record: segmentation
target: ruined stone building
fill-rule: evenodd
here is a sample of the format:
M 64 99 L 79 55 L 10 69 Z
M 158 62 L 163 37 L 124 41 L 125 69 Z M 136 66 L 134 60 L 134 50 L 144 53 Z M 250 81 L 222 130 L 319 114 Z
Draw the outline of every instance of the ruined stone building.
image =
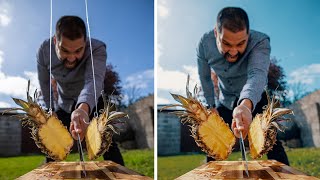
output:
M 291 108 L 294 112 L 294 116 L 291 117 L 292 119 L 297 125 L 300 130 L 300 137 L 301 145 L 304 147 L 320 147 L 320 90 L 318 90 L 308 95 L 297 101 L 288 108 Z

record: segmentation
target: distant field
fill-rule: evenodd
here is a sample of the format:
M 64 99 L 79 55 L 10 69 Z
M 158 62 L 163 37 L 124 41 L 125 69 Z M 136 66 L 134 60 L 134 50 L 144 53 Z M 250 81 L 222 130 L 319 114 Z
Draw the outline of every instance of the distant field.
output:
M 195 155 L 182 155 L 162 157 L 158 157 L 158 180 L 167 179 L 173 179 L 178 177 L 188 172 L 205 163 L 205 154 L 197 154 Z M 310 175 L 320 178 L 320 148 L 299 148 L 297 149 L 290 149 L 286 150 L 290 162 L 290 166 L 303 172 Z M 238 152 L 233 152 L 227 160 L 241 160 L 241 154 Z M 265 156 L 261 159 L 267 159 Z
M 0 157 L 0 180 L 14 179 L 34 169 L 39 166 L 43 163 L 45 159 L 44 155 L 32 155 L 28 156 L 8 157 Z M 150 177 L 154 177 L 154 155 L 153 150 L 130 150 L 126 151 L 121 151 L 125 162 L 126 167 L 140 173 Z M 71 153 L 68 157 L 66 161 L 79 161 L 79 154 L 75 153 Z M 103 160 L 101 156 L 97 161 Z

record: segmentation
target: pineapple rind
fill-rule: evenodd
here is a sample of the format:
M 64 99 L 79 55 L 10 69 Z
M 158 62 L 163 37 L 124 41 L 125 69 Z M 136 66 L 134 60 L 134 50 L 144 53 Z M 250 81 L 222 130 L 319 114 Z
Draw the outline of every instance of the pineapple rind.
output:
M 55 117 L 53 117 L 48 113 L 47 113 L 38 105 L 36 101 L 37 97 L 37 93 L 35 91 L 33 99 L 29 94 L 30 84 L 30 80 L 28 81 L 27 96 L 27 102 L 20 99 L 12 98 L 15 103 L 22 108 L 13 108 L 7 111 L 17 110 L 21 110 L 27 113 L 23 115 L 16 115 L 14 116 L 21 120 L 23 126 L 28 125 L 31 130 L 31 136 L 34 140 L 38 148 L 49 157 L 55 160 L 64 160 L 70 152 L 73 145 L 73 140 L 66 127 L 64 127 L 60 120 Z M 57 148 L 59 152 L 54 152 Z M 50 125 L 47 123 L 50 119 Z M 48 132 L 57 132 L 52 134 Z M 54 129 L 50 126 L 55 126 Z M 61 142 L 57 141 L 63 139 Z M 52 141 L 56 141 L 53 144 Z M 60 143 L 64 142 L 64 144 Z M 49 135 L 46 134 L 49 133 Z
M 194 139 L 197 145 L 206 153 L 217 160 L 222 160 L 226 159 L 231 152 L 233 147 L 235 143 L 235 138 L 229 127 L 223 120 L 221 117 L 204 107 L 197 98 L 198 88 L 195 86 L 193 95 L 189 90 L 189 77 L 188 75 L 186 90 L 187 97 L 175 94 L 171 94 L 174 99 L 181 104 L 174 104 L 166 106 L 161 109 L 169 108 L 177 106 L 181 107 L 185 109 L 184 111 L 177 111 L 171 112 L 177 115 L 181 120 L 182 123 L 190 123 L 191 130 L 191 135 Z M 203 131 L 213 131 L 208 133 L 203 133 Z M 210 137 L 221 137 L 219 138 L 212 138 Z M 218 127 L 221 130 L 217 130 Z
M 90 123 L 86 131 L 85 139 L 86 141 L 87 149 L 88 153 L 88 157 L 90 160 L 94 160 L 102 155 L 106 152 L 107 152 L 112 142 L 112 138 L 115 128 L 112 123 L 116 121 L 120 118 L 128 116 L 127 115 L 127 114 L 119 112 L 114 111 L 110 111 L 113 107 L 106 103 L 105 99 L 104 98 L 105 103 L 104 102 L 105 107 L 101 111 L 103 112 L 97 118 L 95 117 Z M 116 114 L 116 116 L 112 116 L 112 114 Z
M 250 153 L 252 158 L 254 159 L 262 157 L 264 154 L 268 153 L 272 149 L 276 142 L 277 131 L 279 126 L 279 124 L 277 128 L 276 126 L 272 124 L 273 122 L 278 124 L 278 118 L 286 114 L 293 114 L 293 111 L 289 109 L 285 108 L 278 108 L 278 103 L 274 98 L 274 96 L 271 101 L 269 95 L 268 98 L 268 104 L 266 108 L 263 112 L 262 114 L 257 114 L 254 118 L 251 124 L 249 129 L 248 136 L 250 148 Z
M 97 158 L 107 151 L 109 148 L 111 144 L 112 138 L 111 133 L 105 130 L 107 128 L 101 129 L 99 131 L 98 123 L 98 119 L 96 118 L 94 118 L 88 127 L 86 132 L 86 136 L 85 136 L 88 154 L 88 158 L 91 160 L 93 160 Z

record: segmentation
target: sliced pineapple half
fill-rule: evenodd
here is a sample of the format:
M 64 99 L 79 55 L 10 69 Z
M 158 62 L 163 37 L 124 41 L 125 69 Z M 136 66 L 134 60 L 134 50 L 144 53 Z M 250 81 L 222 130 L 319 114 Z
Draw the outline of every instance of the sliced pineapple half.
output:
M 194 139 L 196 143 L 207 155 L 212 157 L 217 160 L 223 160 L 227 158 L 230 154 L 234 145 L 236 140 L 232 132 L 227 123 L 217 114 L 207 109 L 201 104 L 197 98 L 198 88 L 195 86 L 193 95 L 189 90 L 189 74 L 187 80 L 186 91 L 187 97 L 175 94 L 171 94 L 175 100 L 181 104 L 174 104 L 163 107 L 162 109 L 166 109 L 172 107 L 176 107 L 176 106 L 184 108 L 184 111 L 174 111 L 173 114 L 175 114 L 180 118 L 182 123 L 186 123 L 187 122 L 191 124 L 191 135 Z
M 284 131 L 286 128 L 279 123 L 280 120 L 289 120 L 284 118 L 279 118 L 286 114 L 293 114 L 292 109 L 282 108 L 279 107 L 279 103 L 274 96 L 271 100 L 269 95 L 267 95 L 268 99 L 268 104 L 266 108 L 262 114 L 257 114 L 254 118 L 249 128 L 248 138 L 249 142 L 250 150 L 251 157 L 254 159 L 259 158 L 263 155 L 270 151 L 276 142 L 277 130 Z
M 114 125 L 115 123 L 122 122 L 121 118 L 129 116 L 125 113 L 121 112 L 116 112 L 115 109 L 115 105 L 110 105 L 106 100 L 105 96 L 103 94 L 104 105 L 104 109 L 100 110 L 101 114 L 97 117 L 94 117 L 92 121 L 90 123 L 86 131 L 85 138 L 88 156 L 89 160 L 93 160 L 104 154 L 109 148 L 112 142 L 112 137 L 114 133 L 118 133 L 119 129 L 115 126 Z
M 22 108 L 12 108 L 7 111 L 20 110 L 26 112 L 26 114 L 20 115 L 14 115 L 22 121 L 22 125 L 29 125 L 31 130 L 31 136 L 40 150 L 44 153 L 49 157 L 55 160 L 64 160 L 70 152 L 73 145 L 73 139 L 67 129 L 58 118 L 44 111 L 36 102 L 37 96 L 36 91 L 34 94 L 34 99 L 29 95 L 30 81 L 28 81 L 27 98 L 28 102 L 20 99 L 13 98 L 14 102 Z

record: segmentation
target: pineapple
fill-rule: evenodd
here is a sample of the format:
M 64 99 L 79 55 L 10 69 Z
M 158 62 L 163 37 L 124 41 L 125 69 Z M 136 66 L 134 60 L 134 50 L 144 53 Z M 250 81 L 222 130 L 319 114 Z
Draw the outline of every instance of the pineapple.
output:
M 33 139 L 40 150 L 44 153 L 49 157 L 55 160 L 64 160 L 70 152 L 73 145 L 73 139 L 66 128 L 57 117 L 50 114 L 41 109 L 41 107 L 36 103 L 37 95 L 36 91 L 34 94 L 34 101 L 29 94 L 30 81 L 28 81 L 27 98 L 28 102 L 20 99 L 12 98 L 16 104 L 23 108 L 13 108 L 8 111 L 17 110 L 21 110 L 27 113 L 23 115 L 14 115 L 22 121 L 22 125 L 29 125 L 31 130 L 31 134 Z
M 250 154 L 253 159 L 259 158 L 266 153 L 271 150 L 276 141 L 277 130 L 284 131 L 285 127 L 280 124 L 278 118 L 286 114 L 293 114 L 292 110 L 285 108 L 279 108 L 279 102 L 273 97 L 271 101 L 268 94 L 268 104 L 266 108 L 262 114 L 257 114 L 254 118 L 249 128 L 248 138 L 250 147 Z
M 194 96 L 189 90 L 189 75 L 187 81 L 186 90 L 187 98 L 176 94 L 171 94 L 175 100 L 182 104 L 175 104 L 163 107 L 162 109 L 178 106 L 184 108 L 184 111 L 176 111 L 172 113 L 175 114 L 180 118 L 182 123 L 186 123 L 187 122 L 191 124 L 191 135 L 195 140 L 196 143 L 207 155 L 212 157 L 217 160 L 223 160 L 227 158 L 231 152 L 236 140 L 232 132 L 229 127 L 219 115 L 207 109 L 201 104 L 197 98 L 198 90 L 197 86 L 194 89 Z
M 105 109 L 99 110 L 103 112 L 98 116 L 100 117 L 94 117 L 92 121 L 90 123 L 86 131 L 85 138 L 88 156 L 89 159 L 92 160 L 97 158 L 106 152 L 109 148 L 111 144 L 112 140 L 113 133 L 117 133 L 118 135 L 119 130 L 115 125 L 114 127 L 114 123 L 120 122 L 120 118 L 127 117 L 129 116 L 125 113 L 121 112 L 116 112 L 115 110 L 115 106 L 110 104 L 106 102 L 105 96 L 103 95 L 104 104 L 104 108 Z

